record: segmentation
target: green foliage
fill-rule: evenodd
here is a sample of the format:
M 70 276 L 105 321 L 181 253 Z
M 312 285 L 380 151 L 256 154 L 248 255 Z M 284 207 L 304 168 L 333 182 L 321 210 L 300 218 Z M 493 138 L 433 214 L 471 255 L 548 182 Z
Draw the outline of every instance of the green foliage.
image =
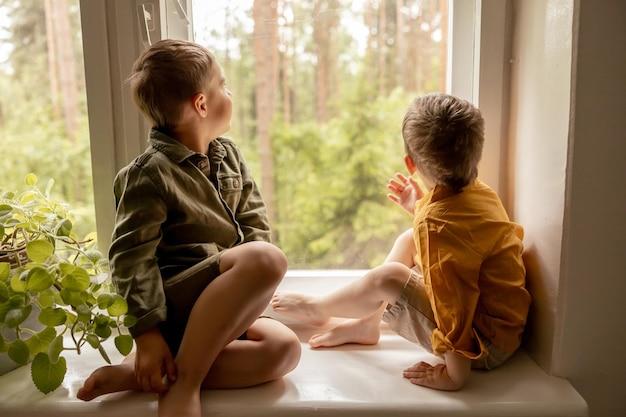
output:
M 272 133 L 276 178 L 276 197 L 279 201 L 276 226 L 278 243 L 288 256 L 292 268 L 370 268 L 382 262 L 397 234 L 410 226 L 410 219 L 386 198 L 386 182 L 397 172 L 404 172 L 403 158 L 404 152 L 400 131 L 403 115 L 411 98 L 399 91 L 369 103 L 356 99 L 341 106 L 343 113 L 326 124 L 304 123 L 296 125 L 274 123 Z
M 86 99 L 84 80 L 84 67 L 82 59 L 77 59 L 74 67 L 78 80 L 79 113 L 74 121 L 77 125 L 76 139 L 70 139 L 64 115 L 59 106 L 66 99 L 58 92 L 51 91 L 51 73 L 48 59 L 49 55 L 46 31 L 44 2 L 37 0 L 0 0 L 0 5 L 9 18 L 3 22 L 4 46 L 11 46 L 6 61 L 0 61 L 0 127 L 3 156 L 3 168 L 0 172 L 0 184 L 9 189 L 19 189 L 25 175 L 30 172 L 36 172 L 40 178 L 53 178 L 57 180 L 55 188 L 62 199 L 74 207 L 75 232 L 81 236 L 95 229 L 95 221 Z M 67 11 L 71 26 L 70 30 L 74 35 L 73 54 L 77 57 L 82 57 L 82 43 L 80 33 L 80 14 L 77 0 L 67 0 Z
M 29 173 L 25 179 L 27 189 L 18 193 L 0 188 L 0 326 L 11 329 L 15 337 L 13 341 L 0 336 L 0 351 L 7 351 L 8 357 L 21 366 L 32 360 L 31 373 L 34 384 L 44 393 L 51 392 L 61 384 L 66 372 L 66 361 L 61 355 L 64 350 L 76 350 L 79 354 L 86 343 L 100 352 L 105 360 L 110 363 L 108 356 L 102 347 L 102 342 L 116 332 L 115 345 L 121 354 L 128 355 L 132 349 L 134 339 L 123 331 L 126 323 L 134 323 L 134 318 L 126 315 L 128 308 L 124 298 L 114 293 L 108 274 L 108 261 L 96 248 L 94 235 L 79 241 L 73 230 L 73 216 L 68 204 L 51 199 L 52 179 L 43 193 L 37 186 L 37 176 Z M 63 341 L 72 340 L 72 346 L 65 347 Z M 28 323 L 31 318 L 36 319 L 34 326 Z

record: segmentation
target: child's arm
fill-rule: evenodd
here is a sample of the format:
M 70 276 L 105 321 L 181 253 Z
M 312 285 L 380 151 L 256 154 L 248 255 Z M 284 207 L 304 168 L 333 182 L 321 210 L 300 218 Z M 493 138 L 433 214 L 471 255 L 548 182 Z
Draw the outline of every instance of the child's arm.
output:
M 452 391 L 460 389 L 465 383 L 470 375 L 471 365 L 471 360 L 462 355 L 450 351 L 446 351 L 445 356 L 446 364 L 440 364 L 433 366 L 425 362 L 418 363 L 404 370 L 403 375 L 405 378 L 409 379 L 411 383 L 440 390 Z
M 387 189 L 391 192 L 387 196 L 392 201 L 401 207 L 411 215 L 414 215 L 414 207 L 416 202 L 424 196 L 424 192 L 417 181 L 412 176 L 406 177 L 402 174 L 396 173 L 397 179 L 390 179 L 387 185 Z
M 176 377 L 176 369 L 174 359 L 158 327 L 154 328 L 140 335 L 135 338 L 136 345 L 135 374 L 138 384 L 147 392 L 163 393 L 169 389 L 167 385 L 163 383 L 162 377 L 166 375 L 169 381 L 173 382 Z

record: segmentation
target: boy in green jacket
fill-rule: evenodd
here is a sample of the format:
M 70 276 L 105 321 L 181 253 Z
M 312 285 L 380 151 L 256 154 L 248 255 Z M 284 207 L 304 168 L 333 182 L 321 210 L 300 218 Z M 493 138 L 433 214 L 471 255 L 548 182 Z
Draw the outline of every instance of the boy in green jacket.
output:
M 129 313 L 137 318 L 137 323 L 129 329 L 136 342 L 136 352 L 119 365 L 99 368 L 86 380 L 77 397 L 88 401 L 102 394 L 125 390 L 140 390 L 159 393 L 159 416 L 201 416 L 200 388 L 235 388 L 252 386 L 280 378 L 296 367 L 300 357 L 300 343 L 295 333 L 279 322 L 268 318 L 259 318 L 287 269 L 287 261 L 281 250 L 270 243 L 270 230 L 263 200 L 241 153 L 233 140 L 220 136 L 229 130 L 232 111 L 231 95 L 220 67 L 211 53 L 195 43 L 168 39 L 156 43 L 143 53 L 135 63 L 129 81 L 136 104 L 152 123 L 148 149 L 117 174 L 114 186 L 116 201 L 116 223 L 109 255 L 113 280 L 117 290 L 128 301 Z

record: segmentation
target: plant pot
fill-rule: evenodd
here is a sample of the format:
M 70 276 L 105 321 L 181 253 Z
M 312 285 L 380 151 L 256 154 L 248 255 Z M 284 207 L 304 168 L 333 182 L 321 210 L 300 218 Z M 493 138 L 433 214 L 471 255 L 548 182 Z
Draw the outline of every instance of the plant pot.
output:
M 16 267 L 24 264 L 28 262 L 28 258 L 26 250 L 27 248 L 23 247 L 18 249 L 12 250 L 2 248 L 0 251 L 0 262 L 5 262 L 9 263 L 12 267 Z

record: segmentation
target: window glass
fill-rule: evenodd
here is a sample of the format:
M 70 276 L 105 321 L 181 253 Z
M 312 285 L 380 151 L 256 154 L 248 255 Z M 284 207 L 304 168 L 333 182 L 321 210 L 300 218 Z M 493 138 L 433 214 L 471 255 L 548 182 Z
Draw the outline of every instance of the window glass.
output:
M 49 181 L 53 179 L 52 198 L 70 203 L 75 215 L 74 230 L 80 238 L 95 230 L 92 176 L 87 115 L 79 7 L 78 0 L 0 0 L 0 112 L 0 143 L 2 163 L 0 171 L 0 187 L 6 191 L 23 190 L 25 175 L 31 172 L 38 176 L 38 187 L 44 192 Z
M 411 226 L 411 218 L 386 198 L 386 182 L 397 172 L 404 172 L 401 125 L 405 110 L 415 95 L 433 91 L 445 91 L 448 9 L 447 0 L 249 0 L 233 2 L 226 0 L 196 0 L 193 4 L 194 39 L 209 48 L 216 56 L 225 73 L 235 106 L 230 135 L 243 149 L 267 203 L 275 241 L 286 253 L 292 269 L 366 269 L 382 263 L 397 234 Z

